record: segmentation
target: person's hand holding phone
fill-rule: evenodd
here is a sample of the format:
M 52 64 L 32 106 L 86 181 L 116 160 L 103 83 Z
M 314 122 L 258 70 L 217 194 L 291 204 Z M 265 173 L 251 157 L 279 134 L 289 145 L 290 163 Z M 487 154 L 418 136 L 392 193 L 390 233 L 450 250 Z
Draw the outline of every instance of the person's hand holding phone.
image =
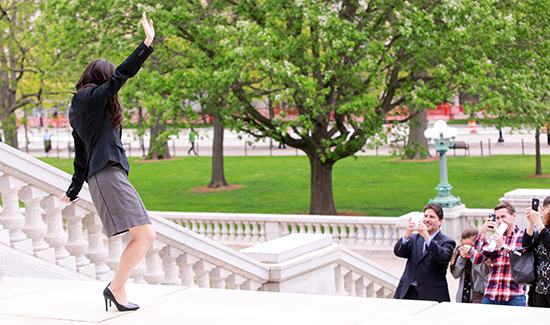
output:
M 471 249 L 471 246 L 466 244 L 464 245 L 463 245 L 459 248 L 459 252 L 462 257 L 466 259 L 467 258 L 469 258 L 469 256 L 468 256 Z
M 487 231 L 492 230 L 494 231 L 496 228 L 496 215 L 493 214 L 488 218 L 487 218 L 480 231 L 481 233 L 486 234 Z M 492 216 L 494 215 L 494 217 Z

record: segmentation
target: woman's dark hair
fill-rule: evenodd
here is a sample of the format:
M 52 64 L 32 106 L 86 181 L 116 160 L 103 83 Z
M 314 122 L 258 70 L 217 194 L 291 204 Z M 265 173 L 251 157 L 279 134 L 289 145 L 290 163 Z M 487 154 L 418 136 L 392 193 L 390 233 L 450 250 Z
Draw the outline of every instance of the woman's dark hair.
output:
M 88 86 L 99 86 L 107 82 L 111 75 L 115 74 L 116 67 L 108 61 L 103 59 L 96 59 L 87 66 L 76 85 L 76 94 Z M 114 127 L 118 129 L 123 120 L 123 112 L 122 107 L 118 93 L 117 93 L 108 101 L 107 106 L 111 122 Z

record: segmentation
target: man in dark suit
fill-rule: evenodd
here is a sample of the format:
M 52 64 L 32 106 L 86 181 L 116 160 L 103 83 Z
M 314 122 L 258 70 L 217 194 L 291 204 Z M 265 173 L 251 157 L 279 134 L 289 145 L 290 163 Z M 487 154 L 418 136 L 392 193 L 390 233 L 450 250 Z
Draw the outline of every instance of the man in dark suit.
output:
M 440 228 L 443 221 L 443 210 L 440 205 L 433 203 L 424 207 L 424 219 L 416 224 L 415 220 L 410 219 L 404 236 L 398 240 L 394 248 L 394 252 L 396 256 L 408 259 L 405 269 L 395 293 L 394 298 L 401 299 L 426 300 L 442 302 L 443 301 L 450 301 L 450 297 L 446 277 L 447 268 L 456 245 L 455 241 L 441 233 Z M 419 232 L 413 234 L 415 230 Z

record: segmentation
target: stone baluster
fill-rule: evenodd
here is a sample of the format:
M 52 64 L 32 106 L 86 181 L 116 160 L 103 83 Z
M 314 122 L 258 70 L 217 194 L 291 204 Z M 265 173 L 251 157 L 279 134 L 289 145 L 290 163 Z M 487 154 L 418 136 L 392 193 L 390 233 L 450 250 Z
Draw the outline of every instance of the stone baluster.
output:
M 228 221 L 229 228 L 229 232 L 228 239 L 230 241 L 236 241 L 236 226 L 234 221 Z
M 260 238 L 259 233 L 260 235 L 259 222 L 253 221 L 249 224 L 251 224 L 251 231 L 252 229 L 251 237 L 251 241 L 256 242 L 258 242 Z
M 209 273 L 210 278 L 212 281 L 212 288 L 223 289 L 225 289 L 226 285 L 225 282 L 226 278 L 230 276 L 232 273 L 220 267 L 216 267 L 211 271 Z
M 375 241 L 374 245 L 378 246 L 382 245 L 383 238 L 382 231 L 382 230 L 381 226 L 376 224 L 376 225 L 372 226 L 374 227 L 375 237 Z
M 376 293 L 377 298 L 387 298 L 391 296 L 392 296 L 393 292 L 387 288 L 381 286 L 379 290 Z
M 197 285 L 202 288 L 210 288 L 210 283 L 209 272 L 216 267 L 216 266 L 203 260 L 200 260 L 194 264 L 193 267 L 196 277 Z
M 289 232 L 290 234 L 294 234 L 299 233 L 299 228 L 297 223 L 293 223 L 291 222 L 287 225 L 289 225 Z
M 236 233 L 236 241 L 243 241 L 244 239 L 244 235 L 243 224 L 240 222 L 236 221 L 236 228 L 237 226 Z
M 393 246 L 391 233 L 392 229 L 390 225 L 385 225 L 383 229 L 384 230 L 383 241 L 383 245 L 386 246 Z
M 382 286 L 380 284 L 374 283 L 373 284 L 373 289 L 375 293 L 375 297 L 377 298 L 381 298 L 380 294 L 382 293 L 383 295 L 383 290 L 381 292 Z
M 348 241 L 347 238 L 348 237 L 347 228 L 345 224 L 340 224 L 339 227 L 340 225 L 339 238 L 340 236 L 339 242 L 340 244 L 345 245 L 347 242 Z
M 34 186 L 29 185 L 22 188 L 19 192 L 19 198 L 25 205 L 25 224 L 23 231 L 27 237 L 32 240 L 33 252 L 34 255 L 55 263 L 55 250 L 48 245 L 48 243 L 43 239 L 47 232 L 47 226 L 43 221 L 41 212 L 40 201 L 45 197 L 49 195 L 48 193 Z
M 367 289 L 366 291 L 367 286 L 371 283 L 371 281 L 362 276 L 355 282 L 355 292 L 357 297 L 367 297 Z
M 267 231 L 267 227 L 265 222 L 261 222 L 257 223 L 260 225 L 260 231 L 258 241 L 260 242 L 264 242 L 266 241 Z
M 345 290 L 349 296 L 355 297 L 356 295 L 356 282 L 361 276 L 358 274 L 354 272 L 350 271 L 344 277 L 344 282 Z
M 180 272 L 181 284 L 182 286 L 191 287 L 198 287 L 194 280 L 193 265 L 199 261 L 200 259 L 194 256 L 185 253 L 177 256 L 176 262 L 179 267 Z
M 369 225 L 366 226 L 367 236 L 366 244 L 367 246 L 371 246 L 375 245 L 375 235 L 373 229 L 373 227 Z
M 330 228 L 330 224 L 326 223 L 324 223 L 320 225 L 322 226 L 320 227 L 319 228 L 319 234 L 331 234 Z
M 362 226 L 361 224 L 357 226 L 356 244 L 359 245 L 364 245 L 366 241 L 365 238 L 366 236 L 365 231 L 366 233 L 366 229 L 363 224 Z
M 192 226 L 190 220 L 183 220 L 182 222 L 182 226 L 188 230 L 192 231 L 192 228 L 191 230 Z
M 375 298 L 376 296 L 375 283 L 373 282 L 371 282 L 367 285 L 366 290 L 367 297 L 371 298 Z
M 282 222 L 281 224 L 283 232 L 282 237 L 286 236 L 290 234 L 289 228 L 289 224 L 285 222 Z
M 334 243 L 338 243 L 340 242 L 339 233 L 339 229 L 337 224 L 330 224 L 331 232 L 332 238 L 333 236 L 333 241 Z
M 244 228 L 244 236 L 243 240 L 246 241 L 251 241 L 251 237 L 252 233 L 250 223 L 249 221 L 245 221 L 243 222 Z
M 234 274 L 229 275 L 226 280 L 226 284 L 228 289 L 240 290 L 241 288 L 241 286 L 247 279 L 237 274 L 232 273 Z
M 256 291 L 263 285 L 252 280 L 248 280 L 241 284 L 240 288 L 241 290 Z
M 55 249 L 55 258 L 57 264 L 76 271 L 76 261 L 74 256 L 71 256 L 65 247 L 68 239 L 68 235 L 65 231 L 62 216 L 62 209 L 67 205 L 60 201 L 59 197 L 52 195 L 44 198 L 41 202 L 41 206 L 46 212 L 47 232 L 44 239 L 49 245 Z
M 206 230 L 205 221 L 203 220 L 199 220 L 198 223 L 198 234 L 203 235 L 201 236 L 206 236 Z
M 62 214 L 67 222 L 68 236 L 68 240 L 65 246 L 72 256 L 75 256 L 77 271 L 84 274 L 94 277 L 96 276 L 95 271 L 95 265 L 91 264 L 85 254 L 88 247 L 88 242 L 84 239 L 83 232 L 83 225 L 82 220 L 86 215 L 87 211 L 72 203 L 63 209 Z
M 10 246 L 31 254 L 33 253 L 33 244 L 32 240 L 27 238 L 26 234 L 22 231 L 25 224 L 25 218 L 21 213 L 19 207 L 19 199 L 18 192 L 26 183 L 10 175 L 5 174 L 0 177 L 0 192 L 2 195 L 2 202 L 3 210 L 0 216 L 0 223 L 4 228 L 9 230 Z
M 223 222 L 224 221 L 213 220 L 213 226 L 212 239 L 215 241 L 220 241 L 221 235 L 221 225 Z
M 108 238 L 108 256 L 105 262 L 108 267 L 113 271 L 116 271 L 123 251 L 124 247 L 123 248 L 122 234 L 112 236 Z
M 95 265 L 95 272 L 97 280 L 108 281 L 115 275 L 113 273 L 105 263 L 108 256 L 108 252 L 103 241 L 107 238 L 103 233 L 103 229 L 101 221 L 96 213 L 92 212 L 86 215 L 82 221 L 87 231 L 88 243 L 88 248 L 85 254 L 88 259 Z
M 160 250 L 159 255 L 163 262 L 164 278 L 160 284 L 167 285 L 181 285 L 182 281 L 178 276 L 178 268 L 176 262 L 177 257 L 183 253 L 175 248 L 170 246 L 166 246 Z
M 305 225 L 307 229 L 307 234 L 314 234 L 313 223 L 306 223 Z
M 163 271 L 160 266 L 161 260 L 159 255 L 159 251 L 166 246 L 155 240 L 153 244 L 149 248 L 145 255 L 146 267 L 146 271 L 144 277 L 145 281 L 149 284 L 161 284 L 161 283 L 165 276 Z
M 212 224 L 213 222 L 211 220 L 207 220 L 205 221 L 206 225 L 206 234 L 205 236 L 210 239 L 212 239 L 214 234 L 214 232 Z
M 228 233 L 229 231 L 228 226 L 228 222 L 222 220 L 221 222 L 220 220 L 220 226 L 221 228 L 219 240 L 222 241 L 227 241 L 229 238 Z
M 297 227 L 295 228 L 299 229 L 298 233 L 301 234 L 306 234 L 306 228 L 304 223 L 297 223 Z
M 359 237 L 359 228 L 358 228 L 353 224 L 348 225 L 349 229 L 347 243 L 349 245 L 356 245 Z
M 335 294 L 341 296 L 347 296 L 347 293 L 345 289 L 345 275 L 350 272 L 350 270 L 340 265 L 339 265 L 335 267 Z
M 320 235 L 321 233 L 322 235 L 322 229 L 320 228 L 322 228 L 320 223 L 313 223 L 312 226 L 314 229 L 314 234 Z
M 198 230 L 198 225 L 196 220 L 189 220 L 189 224 L 188 222 L 189 227 L 187 229 L 196 233 L 200 232 Z

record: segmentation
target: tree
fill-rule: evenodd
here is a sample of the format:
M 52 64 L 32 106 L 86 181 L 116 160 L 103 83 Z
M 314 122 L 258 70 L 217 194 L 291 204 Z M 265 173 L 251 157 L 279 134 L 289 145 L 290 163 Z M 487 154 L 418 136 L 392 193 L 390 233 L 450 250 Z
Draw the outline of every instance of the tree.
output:
M 231 67 L 219 72 L 222 76 L 235 71 L 230 104 L 234 126 L 259 138 L 269 137 L 305 152 L 310 160 L 311 176 L 310 214 L 336 214 L 332 190 L 332 168 L 337 161 L 353 155 L 378 136 L 384 135 L 383 126 L 388 116 L 401 113 L 395 109 L 407 103 L 414 107 L 431 107 L 447 97 L 468 75 L 456 76 L 456 71 L 460 71 L 475 58 L 460 51 L 455 38 L 468 36 L 450 17 L 463 8 L 447 6 L 431 1 L 370 1 L 365 3 L 354 1 L 264 1 L 230 1 L 234 6 L 232 20 L 225 29 L 221 29 L 219 38 L 226 39 L 225 57 L 234 58 Z M 272 119 L 263 115 L 252 105 L 252 101 L 267 96 L 288 104 L 297 114 L 296 118 L 289 118 L 289 111 Z
M 228 186 L 224 172 L 223 142 L 224 134 L 224 113 L 227 109 L 227 97 L 230 91 L 230 77 L 219 74 L 230 61 L 225 56 L 223 51 L 226 40 L 219 38 L 218 28 L 225 25 L 232 8 L 223 1 L 195 1 L 182 2 L 176 1 L 164 1 L 162 8 L 156 8 L 155 13 L 165 28 L 170 31 L 170 34 L 184 43 L 184 47 L 179 51 L 173 54 L 190 64 L 180 69 L 182 79 L 181 84 L 182 90 L 180 100 L 190 102 L 199 102 L 201 106 L 201 114 L 207 113 L 213 117 L 214 135 L 212 153 L 212 170 L 211 179 L 207 187 L 215 188 Z M 191 107 L 187 106 L 184 110 L 186 118 L 197 119 L 197 114 L 193 113 Z M 179 110 L 178 106 L 172 109 Z
M 550 6 L 550 0 L 532 0 L 519 3 L 511 1 L 504 1 L 496 2 L 486 10 L 486 16 L 475 25 L 481 33 L 485 33 L 485 41 L 482 48 L 489 60 L 488 72 L 481 76 L 473 83 L 478 90 L 483 104 L 471 109 L 478 110 L 482 107 L 486 107 L 484 113 L 488 116 L 498 116 L 494 121 L 495 126 L 500 127 L 504 125 L 510 126 L 514 129 L 526 128 L 535 130 L 536 146 L 535 162 L 536 160 L 535 175 L 542 175 L 542 169 L 540 155 L 540 130 L 550 119 L 549 105 L 550 83 L 550 59 L 549 55 L 550 41 L 550 14 L 548 10 Z
M 37 31 L 37 25 L 41 24 L 43 16 L 39 7 L 35 1 L 17 0 L 19 1 L 5 1 L 0 4 L 0 118 L 2 122 L 2 128 L 6 143 L 18 149 L 16 111 L 21 108 L 39 102 L 42 97 L 44 68 L 41 58 L 44 53 L 41 49 L 41 38 Z

